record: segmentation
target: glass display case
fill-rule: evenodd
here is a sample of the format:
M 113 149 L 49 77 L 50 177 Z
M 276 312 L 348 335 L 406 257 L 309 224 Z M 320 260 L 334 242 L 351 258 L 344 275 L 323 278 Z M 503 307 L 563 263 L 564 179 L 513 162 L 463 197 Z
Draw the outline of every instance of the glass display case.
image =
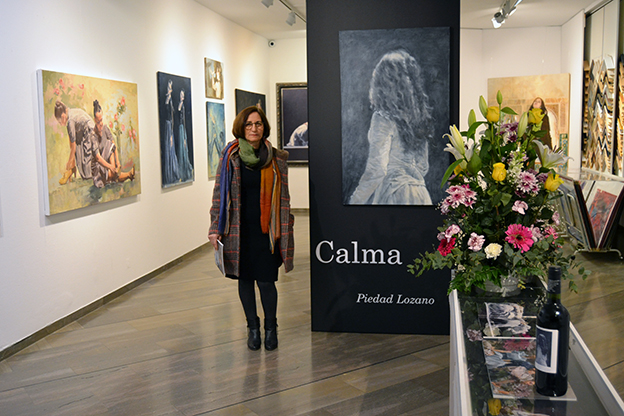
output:
M 502 298 L 498 295 L 482 294 L 464 295 L 454 291 L 450 296 L 451 322 L 451 350 L 450 415 L 540 415 L 597 416 L 601 415 L 624 416 L 624 404 L 572 324 L 570 330 L 569 381 L 568 393 L 560 398 L 549 398 L 536 393 L 533 386 L 534 369 L 535 317 L 545 298 L 545 291 L 541 282 L 537 282 L 531 287 L 527 287 L 517 296 Z M 510 318 L 505 325 L 493 317 L 502 311 Z

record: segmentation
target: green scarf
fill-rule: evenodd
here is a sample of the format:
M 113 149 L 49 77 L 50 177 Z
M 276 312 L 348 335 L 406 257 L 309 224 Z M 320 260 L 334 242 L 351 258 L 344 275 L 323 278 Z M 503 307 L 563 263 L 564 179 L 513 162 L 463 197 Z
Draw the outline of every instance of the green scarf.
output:
M 271 162 L 272 156 L 272 148 L 264 139 L 261 146 L 258 150 L 258 155 L 256 155 L 256 149 L 245 139 L 239 137 L 239 155 L 243 163 L 250 168 L 254 169 L 258 168 L 262 168 L 266 166 Z

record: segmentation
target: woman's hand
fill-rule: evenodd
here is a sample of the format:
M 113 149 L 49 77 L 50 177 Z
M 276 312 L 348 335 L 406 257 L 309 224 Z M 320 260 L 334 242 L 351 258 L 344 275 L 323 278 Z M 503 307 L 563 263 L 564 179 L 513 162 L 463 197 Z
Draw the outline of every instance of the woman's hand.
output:
M 217 234 L 209 234 L 208 237 L 209 240 L 215 250 L 217 250 L 218 249 L 217 242 L 221 240 L 221 235 Z

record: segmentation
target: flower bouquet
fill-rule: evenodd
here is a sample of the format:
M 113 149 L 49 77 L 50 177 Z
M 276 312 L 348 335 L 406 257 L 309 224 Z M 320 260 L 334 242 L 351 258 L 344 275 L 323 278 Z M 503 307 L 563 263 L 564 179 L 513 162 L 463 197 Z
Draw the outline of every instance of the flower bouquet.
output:
M 589 273 L 576 262 L 573 256 L 564 254 L 562 237 L 558 235 L 559 215 L 553 203 L 560 195 L 558 188 L 562 182 L 554 168 L 570 159 L 559 151 L 553 151 L 539 140 L 547 133 L 541 130 L 542 110 L 537 107 L 521 115 L 519 121 L 515 121 L 516 112 L 508 107 L 501 107 L 503 99 L 500 90 L 497 95 L 497 106 L 488 107 L 484 98 L 480 96 L 479 109 L 486 121 L 477 121 L 474 110 L 470 110 L 468 131 L 460 133 L 454 125 L 450 126 L 450 134 L 443 135 L 450 140 L 445 150 L 454 155 L 456 160 L 449 167 L 442 180 L 442 186 L 448 185 L 446 197 L 438 207 L 446 217 L 438 235 L 439 245 L 436 251 L 423 253 L 408 266 L 409 271 L 418 276 L 427 270 L 448 268 L 456 270 L 449 288 L 449 294 L 454 288 L 467 293 L 474 286 L 484 288 L 487 280 L 501 287 L 501 279 L 513 272 L 521 277 L 546 276 L 548 264 L 562 267 L 563 278 L 568 279 L 570 290 L 578 290 L 570 273 L 576 268 L 584 280 Z

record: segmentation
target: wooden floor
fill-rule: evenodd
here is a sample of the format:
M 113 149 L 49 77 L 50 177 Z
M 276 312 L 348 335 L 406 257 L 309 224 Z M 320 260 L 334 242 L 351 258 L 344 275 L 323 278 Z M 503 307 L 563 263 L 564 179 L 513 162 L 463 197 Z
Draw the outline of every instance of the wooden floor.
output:
M 146 283 L 0 363 L 0 416 L 103 415 L 273 415 L 447 415 L 449 388 L 449 340 L 447 336 L 386 335 L 310 332 L 310 316 L 308 215 L 297 214 L 295 227 L 296 247 L 295 270 L 279 279 L 279 349 L 269 352 L 263 350 L 254 352 L 247 350 L 245 321 L 238 298 L 236 284 L 221 277 L 215 267 L 211 250 L 201 251 Z M 592 255 L 588 261 L 596 271 L 591 279 L 581 285 L 582 295 L 565 295 L 572 319 L 621 395 L 624 391 L 624 269 L 618 258 L 607 255 Z

